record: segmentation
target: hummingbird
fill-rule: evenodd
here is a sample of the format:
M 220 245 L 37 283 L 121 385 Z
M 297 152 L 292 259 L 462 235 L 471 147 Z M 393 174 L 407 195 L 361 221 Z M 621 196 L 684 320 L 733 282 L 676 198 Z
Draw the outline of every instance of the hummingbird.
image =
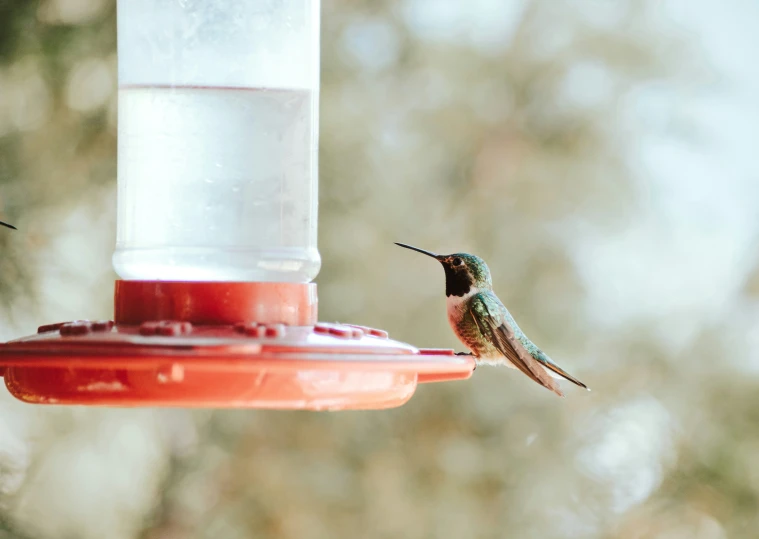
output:
M 474 255 L 463 253 L 440 255 L 402 243 L 396 245 L 421 253 L 436 259 L 442 264 L 446 279 L 447 312 L 449 323 L 457 337 L 470 351 L 478 364 L 505 365 L 519 370 L 535 382 L 563 397 L 562 392 L 556 379 L 566 379 L 579 386 L 589 390 L 585 384 L 559 367 L 525 335 L 493 290 L 491 274 L 485 261 Z
M 0 225 L 7 227 L 14 230 L 17 230 L 16 227 L 7 223 L 0 221 Z

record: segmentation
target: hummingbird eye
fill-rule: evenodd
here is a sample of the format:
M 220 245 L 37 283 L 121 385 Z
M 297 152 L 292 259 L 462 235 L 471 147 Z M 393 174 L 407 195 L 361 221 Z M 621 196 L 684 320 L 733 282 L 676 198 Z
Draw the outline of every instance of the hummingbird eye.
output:
M 453 259 L 452 264 L 454 266 L 461 266 L 463 262 L 461 258 L 457 257 Z

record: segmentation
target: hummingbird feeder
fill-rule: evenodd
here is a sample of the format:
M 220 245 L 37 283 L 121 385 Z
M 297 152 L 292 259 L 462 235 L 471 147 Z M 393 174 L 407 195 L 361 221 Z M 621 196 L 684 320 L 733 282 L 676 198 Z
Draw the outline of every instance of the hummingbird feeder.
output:
M 313 281 L 322 263 L 316 246 L 318 188 L 319 0 L 186 0 L 180 1 L 118 0 L 118 220 L 114 267 L 121 279 L 115 282 L 114 320 L 96 321 L 79 320 L 40 326 L 36 335 L 0 344 L 0 370 L 10 393 L 29 403 L 129 406 L 223 407 L 326 410 L 388 408 L 406 403 L 420 383 L 469 378 L 475 365 L 471 358 L 454 355 L 453 350 L 420 349 L 388 338 L 386 331 L 354 325 L 317 322 L 317 289 Z

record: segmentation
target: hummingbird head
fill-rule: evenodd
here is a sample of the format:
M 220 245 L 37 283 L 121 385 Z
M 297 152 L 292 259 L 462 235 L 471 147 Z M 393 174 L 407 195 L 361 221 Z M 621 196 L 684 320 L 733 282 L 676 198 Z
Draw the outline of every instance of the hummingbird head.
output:
M 396 245 L 419 252 L 436 259 L 442 264 L 446 278 L 446 296 L 456 296 L 461 297 L 470 293 L 473 287 L 480 290 L 492 290 L 492 281 L 489 269 L 485 261 L 474 255 L 463 253 L 456 253 L 448 255 L 439 255 L 406 244 L 396 243 Z

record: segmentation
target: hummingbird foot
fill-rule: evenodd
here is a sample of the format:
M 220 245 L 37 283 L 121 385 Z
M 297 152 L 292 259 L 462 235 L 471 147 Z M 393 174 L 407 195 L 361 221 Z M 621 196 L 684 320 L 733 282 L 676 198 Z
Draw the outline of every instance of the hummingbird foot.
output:
M 467 356 L 474 357 L 474 354 L 470 352 L 458 352 L 454 354 L 458 356 Z M 473 372 L 476 370 L 477 366 L 477 362 L 475 360 L 475 366 L 474 364 Z

